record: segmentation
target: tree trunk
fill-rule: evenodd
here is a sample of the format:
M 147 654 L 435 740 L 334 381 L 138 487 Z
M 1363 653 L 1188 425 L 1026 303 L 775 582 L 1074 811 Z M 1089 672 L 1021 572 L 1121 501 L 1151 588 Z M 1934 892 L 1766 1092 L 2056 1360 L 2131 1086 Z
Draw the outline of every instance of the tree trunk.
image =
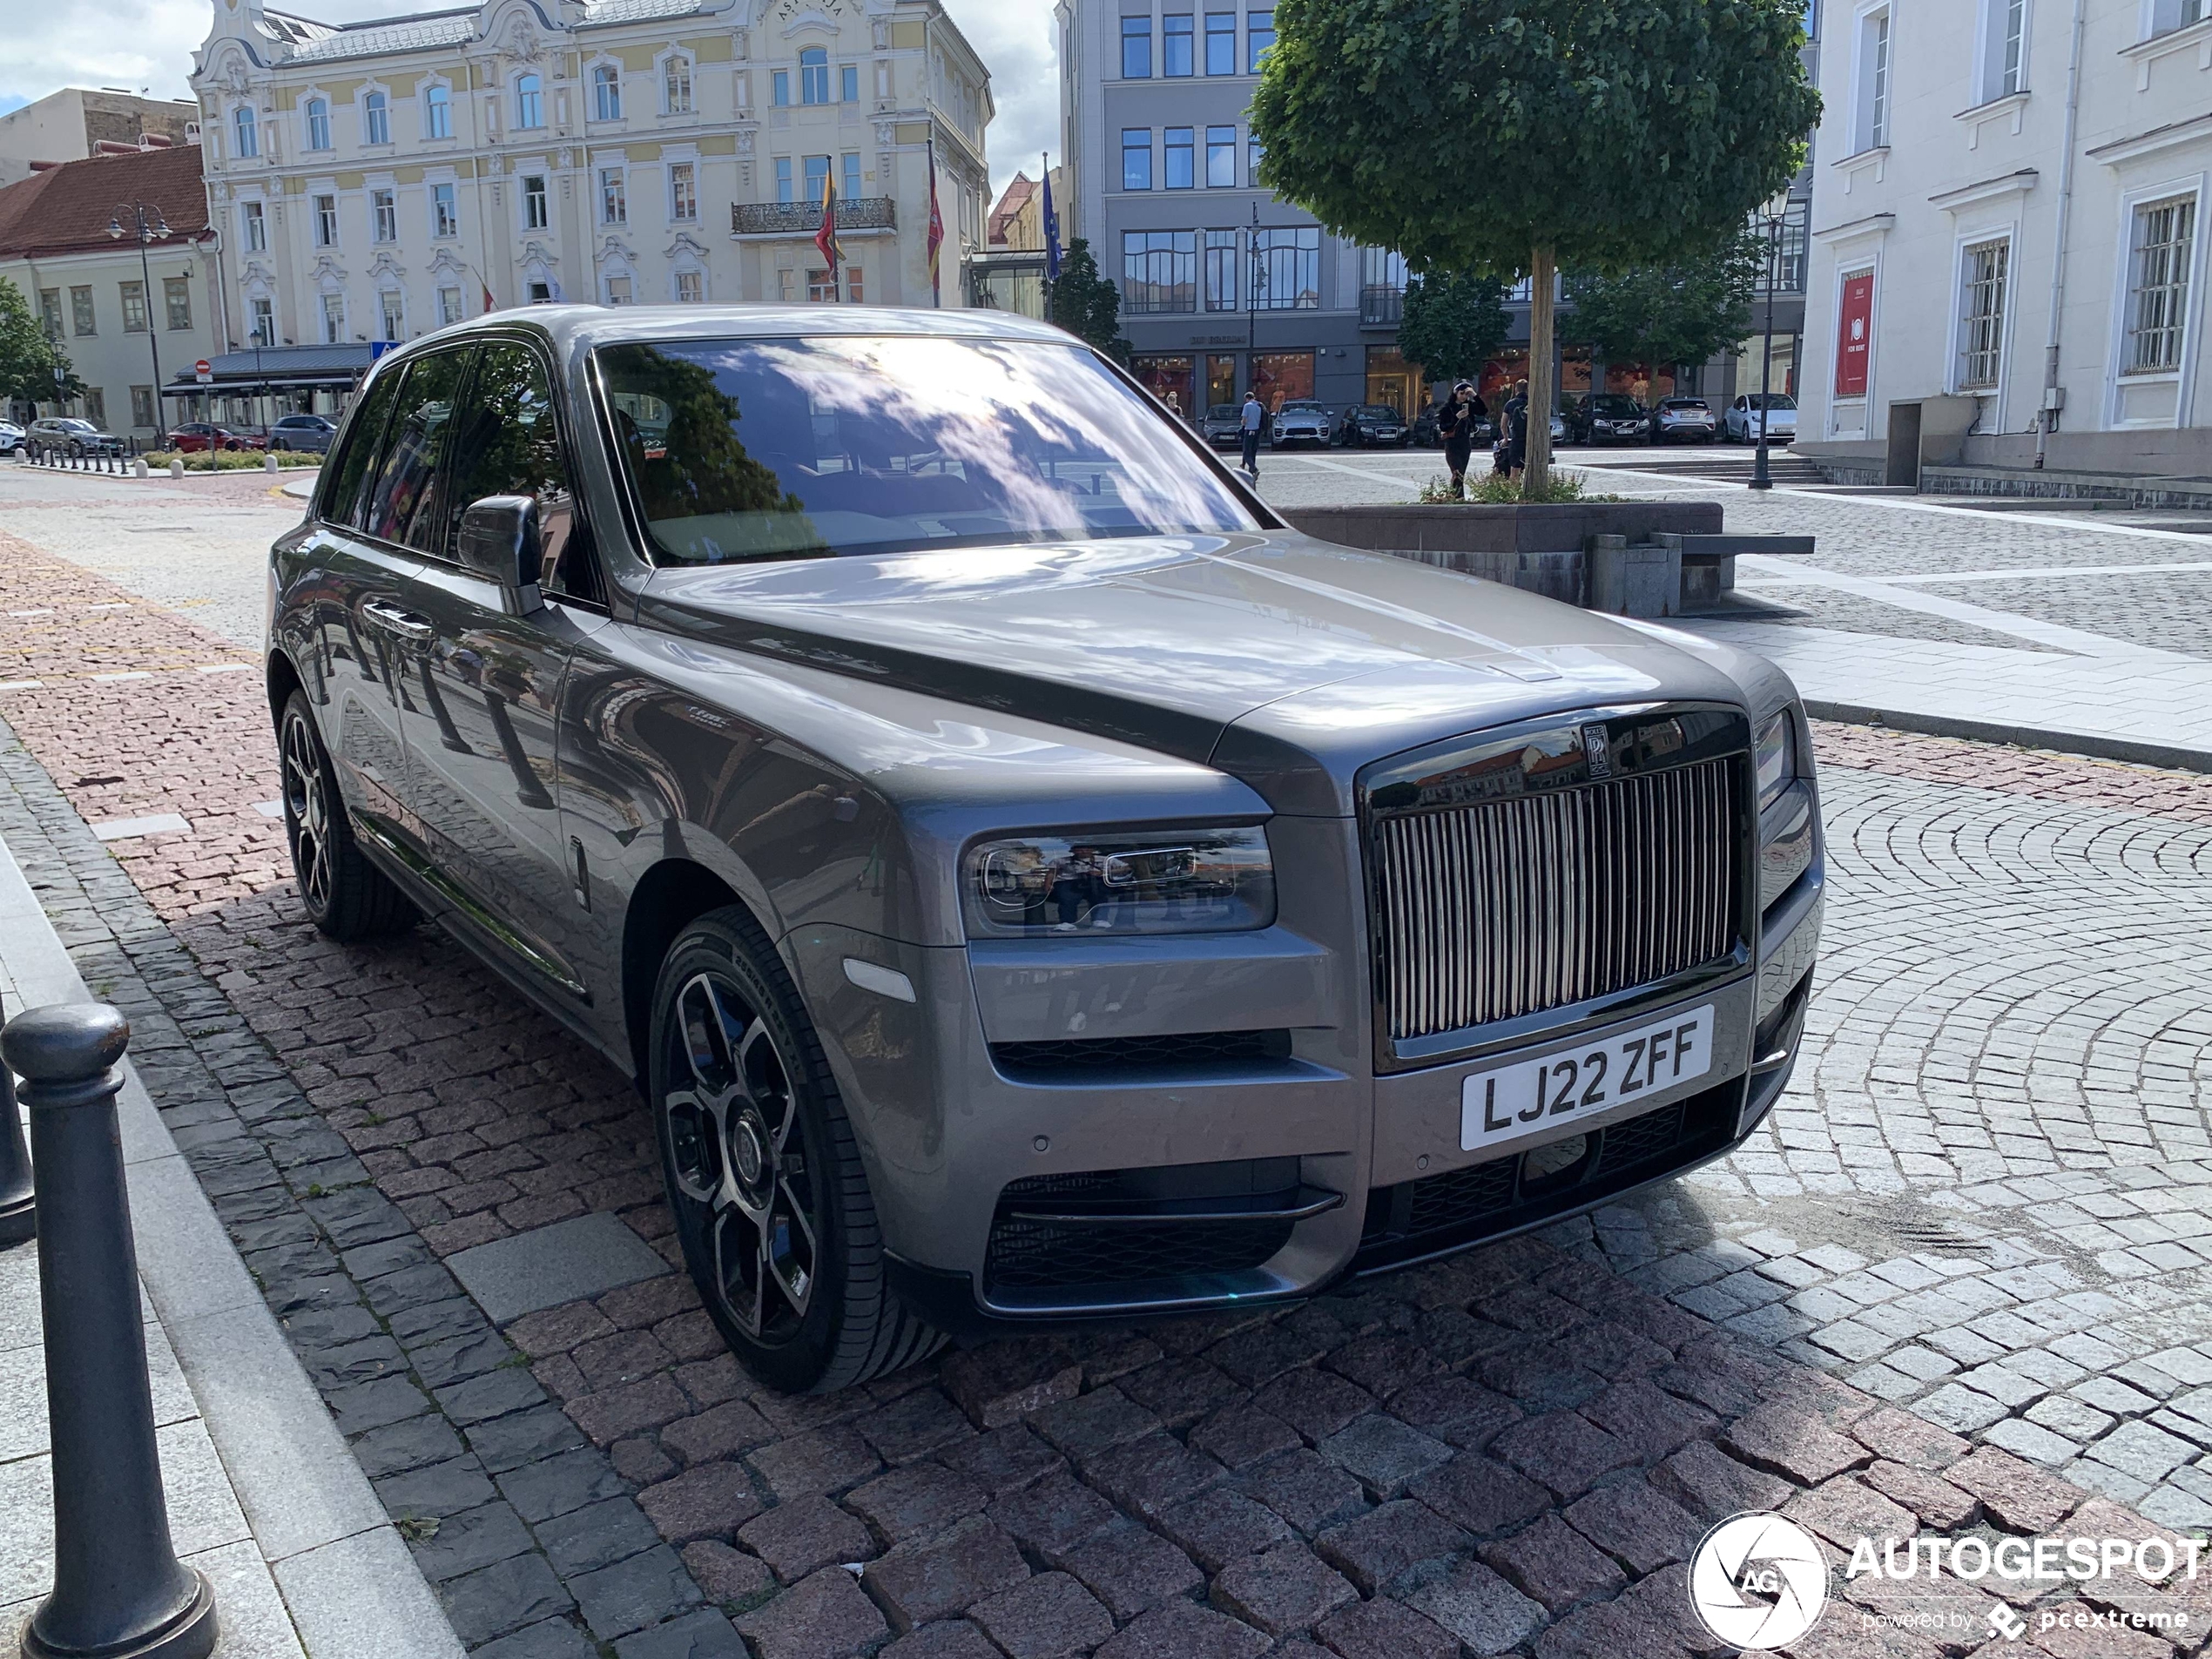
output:
M 1540 245 L 1532 252 L 1530 330 L 1527 449 L 1522 492 L 1523 500 L 1541 500 L 1548 494 L 1551 461 L 1551 421 L 1555 399 L 1555 252 L 1549 245 Z

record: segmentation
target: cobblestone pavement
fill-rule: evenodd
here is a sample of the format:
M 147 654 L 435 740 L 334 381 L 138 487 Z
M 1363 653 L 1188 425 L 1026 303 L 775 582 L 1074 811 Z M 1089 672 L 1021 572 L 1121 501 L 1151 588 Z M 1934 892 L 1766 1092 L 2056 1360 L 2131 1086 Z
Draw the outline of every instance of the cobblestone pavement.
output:
M 1659 1656 L 1712 1650 L 1685 1618 L 1681 1561 L 1703 1524 L 1743 1507 L 1784 1507 L 1832 1544 L 1871 1532 L 2105 1530 L 2212 1524 L 2212 1319 L 2206 1293 L 2206 1010 L 2190 977 L 2204 956 L 2212 779 L 1853 728 L 1820 729 L 1836 870 L 1829 941 L 1806 1060 L 1770 1127 L 1734 1159 L 1582 1222 L 1305 1306 L 1055 1340 L 989 1343 L 828 1400 L 759 1392 L 721 1351 L 685 1278 L 671 1273 L 494 1329 L 442 1264 L 459 1249 L 587 1212 L 612 1212 L 672 1260 L 644 1113 L 616 1076 L 435 934 L 341 951 L 300 922 L 284 875 L 265 709 L 224 643 L 45 550 L 0 537 L 0 825 L 94 983 L 132 1013 L 147 1083 L 465 1638 L 495 1655 L 756 1654 L 1233 1656 L 1264 1652 Z M 1988 1635 L 1989 1596 L 1956 1585 L 1958 1625 L 1918 1635 L 1831 1618 L 1801 1655 L 1966 1652 Z M 2093 1602 L 2191 1610 L 2190 1653 L 2212 1632 L 2202 1591 L 2112 1584 Z M 2051 1654 L 2167 1653 L 2161 1638 L 2083 1647 L 2060 1625 L 2040 1638 Z M 1899 1613 L 1898 1585 L 1859 1581 L 1854 1607 Z M 97 838 L 166 813 L 185 829 Z

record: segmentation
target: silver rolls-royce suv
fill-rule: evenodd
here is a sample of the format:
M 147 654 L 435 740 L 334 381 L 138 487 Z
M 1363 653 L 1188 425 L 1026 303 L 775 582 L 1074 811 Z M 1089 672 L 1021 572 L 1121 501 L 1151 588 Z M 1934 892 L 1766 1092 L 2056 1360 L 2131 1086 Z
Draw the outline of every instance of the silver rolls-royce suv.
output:
M 305 520 L 273 546 L 268 680 L 300 901 L 325 933 L 348 941 L 433 918 L 633 1077 L 650 1106 L 687 1264 L 732 1348 L 764 1382 L 794 1391 L 848 1385 L 927 1352 L 948 1334 L 1289 1298 L 1570 1215 L 1727 1152 L 1768 1112 L 1788 1076 L 1804 1019 L 1823 897 L 1824 854 L 1802 710 L 1777 669 L 1729 648 L 1294 533 L 1122 370 L 1062 333 L 999 313 L 698 307 L 528 308 L 445 329 L 382 356 L 354 402 Z

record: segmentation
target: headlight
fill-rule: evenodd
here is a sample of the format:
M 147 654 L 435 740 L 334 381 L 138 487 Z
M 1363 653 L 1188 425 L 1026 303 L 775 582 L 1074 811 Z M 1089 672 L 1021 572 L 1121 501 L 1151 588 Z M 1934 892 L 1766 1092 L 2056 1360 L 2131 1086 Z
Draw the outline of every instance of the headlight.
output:
M 1797 775 L 1794 724 L 1791 711 L 1785 709 L 1772 718 L 1758 732 L 1755 751 L 1759 806 L 1762 811 L 1774 804 L 1788 788 Z
M 1119 934 L 1231 931 L 1264 927 L 1274 921 L 1276 903 L 1271 858 L 1263 828 L 1245 827 L 1203 830 L 1072 833 L 995 840 L 971 846 L 965 860 L 964 900 L 968 935 L 976 938 L 1012 938 L 1084 932 Z

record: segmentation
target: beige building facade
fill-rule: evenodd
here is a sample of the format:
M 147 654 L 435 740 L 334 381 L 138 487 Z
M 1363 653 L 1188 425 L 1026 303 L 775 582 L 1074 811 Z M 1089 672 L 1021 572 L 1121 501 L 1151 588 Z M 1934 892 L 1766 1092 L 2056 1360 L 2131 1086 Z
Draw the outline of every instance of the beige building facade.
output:
M 984 137 L 993 111 L 987 70 L 934 0 L 495 0 L 480 7 L 336 28 L 275 11 L 256 0 L 216 0 L 213 30 L 195 59 L 212 219 L 223 238 L 230 342 L 245 348 L 407 340 L 487 309 L 549 300 L 630 304 L 821 300 L 928 307 L 933 298 L 926 248 L 933 159 L 944 230 L 942 303 L 958 305 L 963 249 L 981 243 L 988 199 Z M 814 242 L 824 179 L 836 181 L 846 280 L 833 293 Z

